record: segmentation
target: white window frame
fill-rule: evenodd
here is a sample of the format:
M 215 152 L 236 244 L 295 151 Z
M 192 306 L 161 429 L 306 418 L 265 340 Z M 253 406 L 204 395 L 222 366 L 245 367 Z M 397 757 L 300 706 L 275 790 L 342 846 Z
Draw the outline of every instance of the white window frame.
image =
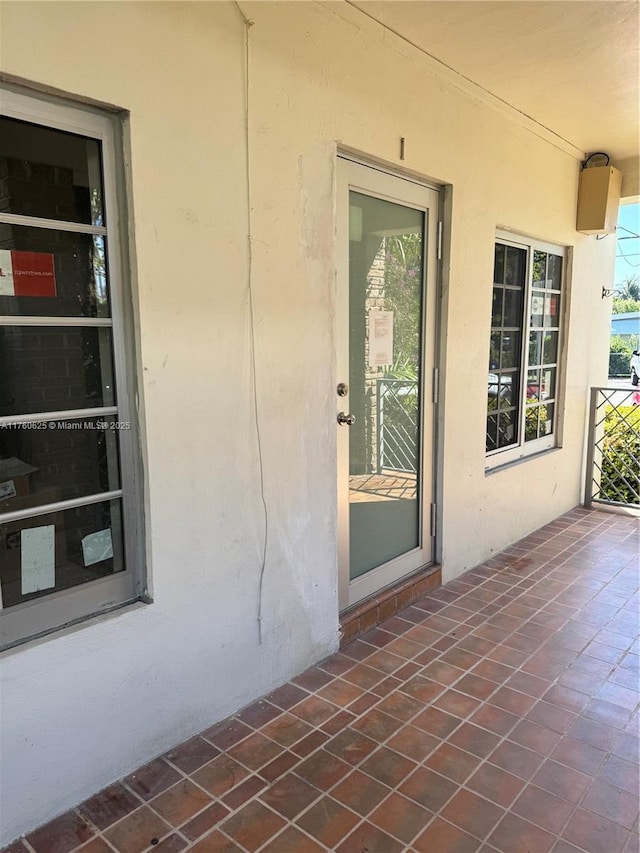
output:
M 496 233 L 493 245 L 502 244 L 526 251 L 526 277 L 524 290 L 520 363 L 520 375 L 519 414 L 517 442 L 507 447 L 486 451 L 486 469 L 488 473 L 504 466 L 561 446 L 562 417 L 565 382 L 563 364 L 564 330 L 567 316 L 568 296 L 568 267 L 570 258 L 568 247 L 498 229 Z M 533 440 L 525 441 L 527 375 L 529 370 L 528 355 L 530 332 L 537 329 L 531 325 L 531 296 L 533 288 L 533 258 L 536 250 L 562 257 L 562 272 L 560 286 L 560 306 L 558 326 L 558 343 L 555 366 L 556 374 L 555 381 L 553 425 L 551 433 Z M 488 344 L 491 345 L 491 325 Z M 492 267 L 492 283 L 494 273 Z
M 88 318 L 0 316 L 0 325 L 14 325 L 111 327 L 117 405 L 80 410 L 1 417 L 0 422 L 9 423 L 98 417 L 102 415 L 130 424 L 130 429 L 117 430 L 120 465 L 120 490 L 0 514 L 0 524 L 113 499 L 120 499 L 124 543 L 124 570 L 110 575 L 0 610 L 0 649 L 5 649 L 137 601 L 149 601 L 146 588 L 144 534 L 142 506 L 142 465 L 136 404 L 137 392 L 135 365 L 133 310 L 130 289 L 124 275 L 127 267 L 123 164 L 123 115 L 59 99 L 8 84 L 0 87 L 0 115 L 95 139 L 102 145 L 103 204 L 106 226 L 96 226 L 0 212 L 0 223 L 37 227 L 106 236 L 111 318 Z

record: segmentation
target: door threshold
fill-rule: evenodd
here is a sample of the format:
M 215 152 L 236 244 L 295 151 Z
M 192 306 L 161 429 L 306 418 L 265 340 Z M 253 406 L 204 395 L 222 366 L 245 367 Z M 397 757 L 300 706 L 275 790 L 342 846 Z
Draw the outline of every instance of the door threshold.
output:
M 430 565 L 403 579 L 342 612 L 340 616 L 341 649 L 360 636 L 390 618 L 427 593 L 441 586 L 441 565 Z

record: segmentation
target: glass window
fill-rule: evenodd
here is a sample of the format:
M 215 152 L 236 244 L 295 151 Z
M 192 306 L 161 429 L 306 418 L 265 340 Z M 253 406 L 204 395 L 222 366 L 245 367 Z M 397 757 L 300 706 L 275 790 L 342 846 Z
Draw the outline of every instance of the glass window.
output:
M 0 224 L 0 315 L 88 317 L 110 317 L 109 293 L 107 285 L 107 250 L 104 236 L 19 225 Z
M 124 300 L 111 298 L 124 284 L 111 273 L 121 267 L 118 233 L 109 231 L 105 210 L 116 202 L 116 177 L 104 171 L 104 146 L 110 146 L 110 162 L 117 153 L 115 118 L 61 103 L 55 129 L 43 125 L 37 98 L 10 88 L 3 94 L 0 124 L 0 441 L 0 618 L 2 646 L 6 647 L 141 597 L 140 549 L 131 534 L 141 524 L 136 488 L 138 465 L 129 379 L 124 368 L 131 344 L 125 331 L 125 317 L 112 308 Z M 73 133 L 61 129 L 67 124 L 75 129 Z
M 0 120 L 0 179 L 2 191 L 3 212 L 41 218 L 96 225 L 105 225 L 102 204 L 102 176 L 100 142 L 95 139 L 34 124 L 3 116 Z
M 556 399 L 563 291 L 564 252 L 531 242 L 520 244 L 507 239 L 496 242 L 495 253 L 489 358 L 486 451 L 500 464 L 514 456 L 553 446 L 557 403 Z

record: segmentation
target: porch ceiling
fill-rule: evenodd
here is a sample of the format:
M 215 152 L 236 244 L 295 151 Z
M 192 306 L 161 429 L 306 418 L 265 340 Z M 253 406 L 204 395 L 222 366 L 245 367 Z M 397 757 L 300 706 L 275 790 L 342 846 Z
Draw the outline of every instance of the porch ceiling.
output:
M 434 0 L 415 2 L 400 0 L 350 0 L 351 4 L 424 51 L 585 152 L 604 150 L 616 161 L 639 155 L 639 4 L 634 0 L 525 0 Z

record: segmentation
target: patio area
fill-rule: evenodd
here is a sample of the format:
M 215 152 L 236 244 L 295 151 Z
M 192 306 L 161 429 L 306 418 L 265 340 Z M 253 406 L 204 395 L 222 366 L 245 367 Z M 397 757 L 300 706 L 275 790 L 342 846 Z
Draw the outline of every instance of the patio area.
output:
M 340 853 L 464 853 L 500 851 L 504 853 L 636 853 L 638 849 L 638 585 L 638 518 L 578 507 L 453 582 L 432 593 L 239 714 L 208 729 L 6 849 L 12 853 L 140 853 L 144 851 L 307 853 L 331 850 Z

